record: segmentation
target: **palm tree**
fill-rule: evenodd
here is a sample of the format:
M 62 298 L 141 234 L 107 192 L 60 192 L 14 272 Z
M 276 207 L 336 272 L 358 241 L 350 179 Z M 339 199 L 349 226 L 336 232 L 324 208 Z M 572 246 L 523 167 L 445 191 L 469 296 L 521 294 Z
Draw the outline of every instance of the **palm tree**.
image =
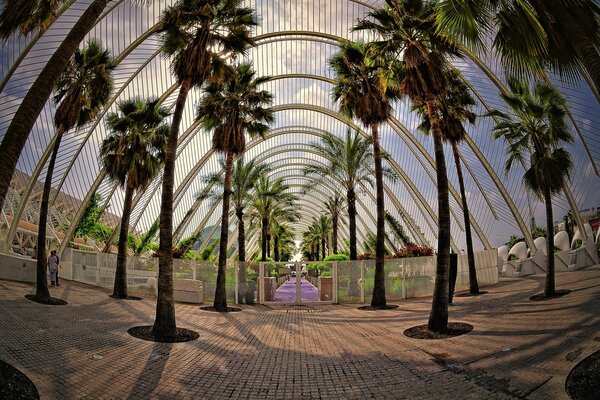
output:
M 450 32 L 471 47 L 486 49 L 484 42 L 487 37 L 493 36 L 492 45 L 510 74 L 522 76 L 543 72 L 544 68 L 549 67 L 562 75 L 570 77 L 589 74 L 596 91 L 600 89 L 600 5 L 595 0 L 580 0 L 576 1 L 554 0 L 538 1 L 478 0 L 466 2 L 461 0 L 443 0 L 437 4 L 438 18 L 441 28 Z
M 254 200 L 252 206 L 251 217 L 255 220 L 260 221 L 261 233 L 261 261 L 267 261 L 269 228 L 271 215 L 274 209 L 281 208 L 293 211 L 296 198 L 294 194 L 288 191 L 289 187 L 281 177 L 271 181 L 266 174 L 261 176 L 255 186 Z
M 62 0 L 4 0 L 4 7 L 0 15 L 0 40 L 5 40 L 18 31 L 20 35 L 25 36 L 37 30 L 41 32 L 45 31 L 55 21 L 58 8 L 66 1 Z
M 63 134 L 76 126 L 82 126 L 94 118 L 101 108 L 108 100 L 112 87 L 112 80 L 110 73 L 114 68 L 114 64 L 107 50 L 103 49 L 100 43 L 92 41 L 82 50 L 77 50 L 70 61 L 68 66 L 58 79 L 54 101 L 58 105 L 54 119 L 54 124 L 57 130 L 57 136 L 48 165 L 40 207 L 37 244 L 37 275 L 36 298 L 41 299 L 50 299 L 46 278 L 46 240 L 47 218 L 51 186 L 55 163 Z
M 119 298 L 127 298 L 127 240 L 133 195 L 135 191 L 144 190 L 147 186 L 156 176 L 164 164 L 166 141 L 170 127 L 164 124 L 164 120 L 169 114 L 167 109 L 160 106 L 158 100 L 152 100 L 144 101 L 138 98 L 119 102 L 118 111 L 107 115 L 107 126 L 111 132 L 104 140 L 100 149 L 101 163 L 109 178 L 125 189 L 125 196 L 121 220 L 116 270 L 112 297 Z
M 227 70 L 223 57 L 227 55 L 244 53 L 249 45 L 253 44 L 250 34 L 250 28 L 258 23 L 252 9 L 240 7 L 242 0 L 178 0 L 174 5 L 167 8 L 161 16 L 162 51 L 166 55 L 173 58 L 172 71 L 180 85 L 179 93 L 174 110 L 168 142 L 163 178 L 160 218 L 159 271 L 156 317 L 153 329 L 154 336 L 171 337 L 176 334 L 175 312 L 173 298 L 172 256 L 171 251 L 173 242 L 172 233 L 173 191 L 177 141 L 179 130 L 188 93 L 192 88 L 202 86 L 206 80 L 223 78 Z
M 454 69 L 449 69 L 449 87 L 444 96 L 438 99 L 438 106 L 441 113 L 440 126 L 445 140 L 450 143 L 452 150 L 456 167 L 460 191 L 465 227 L 465 231 L 470 289 L 472 295 L 480 294 L 476 271 L 469 212 L 458 145 L 466 137 L 466 131 L 463 124 L 464 121 L 474 124 L 477 116 L 470 110 L 476 103 L 464 81 L 460 77 L 460 73 Z M 425 106 L 421 105 L 414 108 L 424 120 L 418 128 L 423 132 L 429 135 L 430 125 Z
M 345 198 L 337 191 L 327 199 L 324 203 L 325 209 L 329 214 L 331 218 L 332 228 L 332 249 L 334 254 L 338 254 L 338 226 L 342 211 L 345 205 Z
M 321 242 L 322 260 L 326 259 L 327 253 L 327 248 L 326 244 L 331 233 L 332 229 L 332 223 L 330 218 L 322 214 L 316 221 L 317 232 L 319 236 Z
M 269 127 L 274 121 L 273 112 L 269 107 L 273 100 L 273 95 L 265 90 L 259 90 L 259 86 L 267 81 L 270 77 L 255 77 L 255 73 L 250 64 L 240 64 L 231 78 L 223 82 L 212 82 L 204 88 L 204 96 L 198 108 L 198 119 L 206 131 L 213 132 L 212 148 L 225 154 L 226 158 L 223 188 L 223 199 L 217 280 L 214 304 L 214 308 L 218 311 L 227 311 L 227 306 L 225 282 L 230 202 L 231 194 L 234 156 L 244 152 L 246 143 L 245 133 L 252 137 L 259 136 L 263 137 L 268 133 Z
M 53 89 L 57 85 L 57 81 L 69 63 L 69 61 L 80 43 L 93 26 L 107 4 L 108 0 L 94 0 L 78 20 L 48 61 L 21 102 L 13 117 L 0 145 L 0 154 L 4 155 L 0 159 L 0 212 L 2 209 L 7 191 L 18 160 L 36 120 L 51 94 Z M 32 22 L 42 30 L 49 21 L 45 16 L 51 14 L 55 6 L 53 0 L 40 0 L 32 13 L 40 16 L 31 18 L 32 14 L 24 11 L 23 3 L 28 3 L 27 7 L 33 4 L 33 0 L 23 1 L 11 0 L 11 4 L 20 9 L 15 13 L 7 7 L 0 16 L 0 30 L 4 38 Z M 51 5 L 49 13 L 41 10 Z M 19 20 L 14 16 L 19 14 Z M 37 27 L 32 26 L 32 30 Z
M 398 66 L 392 59 L 389 63 L 393 68 L 387 71 L 381 68 L 377 60 L 369 56 L 367 46 L 362 43 L 343 42 L 338 52 L 330 59 L 329 64 L 335 74 L 335 81 L 332 93 L 333 100 L 340 103 L 340 111 L 350 117 L 355 117 L 372 130 L 373 155 L 375 167 L 377 214 L 377 249 L 376 254 L 375 277 L 371 306 L 378 308 L 386 308 L 384 269 L 385 246 L 383 168 L 378 129 L 379 125 L 388 120 L 391 114 L 391 102 L 399 98 L 401 94 L 394 75 Z
M 508 144 L 505 172 L 509 172 L 515 162 L 528 166 L 523 176 L 523 185 L 544 200 L 546 206 L 547 252 L 547 270 L 544 296 L 551 297 L 556 295 L 555 285 L 554 250 L 554 225 L 551 198 L 560 192 L 569 178 L 573 164 L 569 152 L 559 146 L 565 143 L 571 143 L 573 139 L 565 121 L 566 109 L 566 101 L 554 86 L 546 82 L 537 82 L 531 91 L 528 83 L 512 78 L 508 80 L 510 92 L 500 95 L 509 107 L 510 115 L 496 110 L 486 114 L 500 119 L 494 128 L 495 138 L 504 138 Z
M 244 264 L 246 260 L 246 251 L 245 242 L 246 233 L 245 229 L 244 212 L 251 204 L 253 200 L 251 192 L 260 176 L 269 172 L 271 168 L 266 164 L 258 163 L 255 158 L 247 162 L 242 155 L 236 161 L 233 167 L 231 189 L 231 199 L 236 217 L 238 222 L 238 260 L 240 264 L 238 272 L 238 299 L 243 299 L 246 292 L 246 269 Z M 222 171 L 208 175 L 202 179 L 204 183 L 213 187 L 210 191 L 199 195 L 197 199 L 208 198 L 213 203 L 222 202 L 224 192 L 223 188 L 225 183 Z M 225 170 L 225 162 L 221 160 L 221 169 Z
M 327 160 L 327 164 L 308 164 L 304 169 L 304 175 L 316 175 L 324 179 L 331 179 L 332 175 L 338 179 L 346 192 L 346 200 L 348 211 L 350 235 L 350 260 L 357 260 L 356 217 L 356 194 L 357 186 L 361 184 L 367 184 L 372 187 L 374 186 L 371 176 L 371 169 L 373 164 L 372 139 L 364 138 L 357 132 L 347 130 L 345 140 L 342 140 L 331 134 L 323 136 L 320 141 L 309 143 L 310 147 L 320 154 Z
M 387 6 L 369 13 L 368 18 L 360 21 L 354 28 L 358 30 L 370 29 L 382 40 L 371 43 L 371 47 L 373 54 L 383 54 L 386 58 L 402 60 L 401 68 L 390 69 L 390 73 L 399 75 L 401 91 L 409 97 L 414 104 L 425 104 L 429 119 L 434 143 L 438 192 L 438 246 L 435 285 L 431 311 L 427 328 L 435 333 L 447 331 L 448 313 L 450 231 L 450 213 L 448 195 L 448 182 L 442 141 L 443 137 L 440 124 L 440 111 L 436 100 L 443 96 L 448 86 L 446 56 L 461 57 L 452 39 L 439 29 L 436 22 L 435 2 L 428 0 L 386 0 Z

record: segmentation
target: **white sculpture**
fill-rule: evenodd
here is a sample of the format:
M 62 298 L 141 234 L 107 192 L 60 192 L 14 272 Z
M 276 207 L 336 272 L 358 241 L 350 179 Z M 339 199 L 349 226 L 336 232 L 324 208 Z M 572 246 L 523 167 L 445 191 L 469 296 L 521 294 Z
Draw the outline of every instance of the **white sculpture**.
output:
M 571 242 L 571 248 L 574 248 L 577 241 L 583 241 L 582 236 L 580 231 L 577 226 L 576 228 L 577 230 L 575 231 L 573 239 Z M 584 227 L 588 237 L 593 239 L 593 232 L 591 227 L 589 223 L 584 223 Z
M 497 251 L 498 251 L 498 258 L 499 256 L 502 260 L 503 261 L 507 261 L 508 259 L 508 257 L 509 249 L 507 245 L 502 245 L 504 246 L 499 247 Z
M 559 231 L 554 237 L 554 245 L 561 251 L 565 251 L 570 249 L 569 239 L 568 234 L 566 231 Z
M 519 242 L 514 245 L 510 250 L 508 254 L 509 258 L 512 255 L 516 257 L 516 259 L 526 259 L 527 257 L 527 253 L 528 249 L 526 243 L 524 242 Z
M 542 251 L 544 255 L 548 255 L 547 248 L 546 238 L 542 237 L 539 237 L 534 240 L 534 244 L 537 250 Z

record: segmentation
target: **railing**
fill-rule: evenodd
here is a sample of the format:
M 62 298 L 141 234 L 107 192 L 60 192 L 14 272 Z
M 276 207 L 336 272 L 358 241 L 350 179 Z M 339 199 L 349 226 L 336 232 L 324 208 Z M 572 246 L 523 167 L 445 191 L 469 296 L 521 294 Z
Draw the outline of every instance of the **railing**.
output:
M 309 265 L 322 264 L 321 269 L 318 273 L 307 272 L 306 278 L 317 287 L 319 283 L 317 273 L 333 277 L 333 301 L 339 303 L 370 303 L 374 282 L 375 260 L 364 260 L 362 261 L 342 261 L 323 263 L 305 263 Z M 435 277 L 436 256 L 398 259 L 386 259 L 384 267 L 386 292 L 386 298 L 390 301 L 414 297 L 428 296 L 432 294 Z M 116 265 L 116 254 L 94 253 L 77 250 L 72 250 L 70 271 L 60 272 L 63 278 L 112 289 Z M 245 262 L 246 278 L 245 293 L 239 293 L 238 273 L 239 269 L 238 263 L 230 263 L 226 271 L 226 289 L 228 301 L 232 303 L 245 301 L 253 296 L 257 301 L 260 290 L 265 290 L 258 278 L 262 268 L 264 276 L 274 277 L 278 287 L 287 280 L 287 276 L 280 276 L 274 263 L 257 263 Z M 173 259 L 173 279 L 189 279 L 203 282 L 204 302 L 213 301 L 216 285 L 217 265 L 213 262 Z M 158 258 L 129 256 L 127 264 L 128 286 L 131 291 L 151 295 L 156 293 L 158 269 Z M 478 282 L 481 287 L 498 283 L 497 256 L 496 250 L 487 250 L 475 253 Z M 456 291 L 467 289 L 469 281 L 467 259 L 466 255 L 459 255 Z

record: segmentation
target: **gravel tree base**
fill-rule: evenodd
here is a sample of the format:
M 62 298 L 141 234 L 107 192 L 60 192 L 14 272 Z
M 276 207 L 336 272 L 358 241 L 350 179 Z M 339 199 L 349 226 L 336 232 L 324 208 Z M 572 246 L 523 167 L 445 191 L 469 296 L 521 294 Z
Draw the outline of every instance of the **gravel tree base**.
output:
M 556 290 L 554 295 L 550 296 L 545 296 L 544 293 L 540 293 L 530 297 L 529 299 L 533 301 L 543 301 L 552 299 L 562 297 L 572 292 L 570 291 L 572 290 Z
M 127 332 L 132 336 L 143 340 L 155 342 L 170 343 L 178 343 L 191 341 L 195 340 L 199 338 L 199 334 L 197 332 L 193 331 L 183 328 L 176 328 L 176 334 L 172 336 L 155 336 L 152 331 L 153 326 L 139 326 L 130 328 Z
M 399 307 L 398 305 L 388 305 L 379 307 L 375 307 L 368 305 L 369 306 L 364 306 L 358 307 L 358 310 L 367 311 L 378 311 L 395 309 Z
M 241 308 L 233 307 L 226 307 L 228 308 L 224 311 L 219 311 L 212 306 L 203 306 L 198 308 L 203 311 L 214 312 L 227 312 L 225 313 L 232 312 L 238 312 L 243 310 Z
M 454 297 L 473 297 L 483 295 L 488 293 L 488 291 L 480 291 L 477 293 L 473 294 L 469 292 L 463 292 L 455 294 Z
M 600 393 L 600 351 L 596 351 L 576 365 L 569 374 L 566 380 L 565 387 L 568 395 L 574 400 L 597 400 Z
M 472 325 L 465 323 L 456 322 L 448 323 L 448 329 L 443 333 L 435 333 L 428 330 L 428 325 L 426 324 L 413 327 L 408 329 L 404 331 L 404 335 L 410 338 L 417 339 L 433 340 L 450 338 L 462 335 L 469 332 L 473 329 Z
M 6 363 L 0 360 L 0 399 L 29 400 L 40 399 L 39 394 L 33 382 L 25 375 L 17 369 Z
M 51 297 L 50 300 L 37 298 L 37 296 L 32 294 L 29 294 L 24 297 L 33 302 L 46 305 L 67 305 L 68 303 L 67 301 L 57 298 L 55 298 Z
M 136 301 L 143 300 L 143 298 L 137 296 L 133 296 L 121 297 L 115 296 L 111 294 L 109 297 L 120 300 L 134 300 Z

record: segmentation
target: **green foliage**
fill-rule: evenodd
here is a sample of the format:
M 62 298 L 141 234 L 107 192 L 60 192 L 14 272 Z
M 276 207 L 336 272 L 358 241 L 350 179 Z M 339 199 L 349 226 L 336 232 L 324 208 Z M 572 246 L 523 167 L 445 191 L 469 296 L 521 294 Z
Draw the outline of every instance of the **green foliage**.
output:
M 255 259 L 256 262 L 261 262 L 263 261 L 261 256 L 257 256 Z M 270 257 L 266 256 L 268 257 L 264 257 L 266 258 L 266 262 L 273 262 L 274 260 Z
M 80 219 L 75 232 L 76 237 L 92 236 L 91 233 L 95 229 L 101 218 L 105 210 L 99 205 L 102 199 L 100 195 L 96 193 L 92 197 L 87 205 L 81 218 Z
M 135 254 L 139 256 L 141 254 L 149 250 L 155 250 L 158 248 L 158 244 L 152 242 L 152 240 L 156 235 L 159 229 L 159 220 L 157 219 L 152 225 L 146 233 L 140 238 L 140 242 L 138 246 L 135 250 Z M 156 246 L 156 248 L 152 247 Z
M 210 261 L 214 261 L 215 255 L 215 251 L 219 243 L 219 238 L 215 238 L 211 243 L 211 244 L 204 249 L 201 254 L 201 260 Z
M 182 240 L 178 243 L 177 247 L 181 249 L 183 253 L 185 253 L 189 251 L 193 247 L 195 243 L 202 240 L 201 237 L 201 232 L 196 232 L 196 233 Z
M 577 249 L 581 247 L 582 247 L 583 241 L 579 239 L 577 239 L 574 244 L 573 249 Z
M 332 254 L 328 256 L 323 260 L 325 261 L 345 261 L 350 259 L 348 254 L 340 253 L 336 254 Z
M 545 228 L 537 226 L 535 226 L 532 230 L 531 234 L 534 239 L 540 237 L 545 237 L 547 236 L 547 232 Z
M 140 242 L 138 238 L 132 233 L 129 233 L 127 238 L 127 242 L 128 248 L 133 249 L 137 249 L 139 246 Z
M 518 259 L 516 255 L 512 254 L 510 256 L 509 254 L 508 261 L 516 261 Z
M 193 250 L 188 250 L 185 254 L 183 258 L 187 260 L 192 260 L 196 259 L 197 255 L 197 252 Z
M 507 243 L 505 244 L 508 246 L 509 250 L 517 243 L 525 240 L 515 235 L 511 235 Z
M 91 229 L 88 233 L 87 236 L 99 241 L 106 243 L 109 239 L 113 232 L 114 228 L 108 226 L 98 222 L 93 225 Z

